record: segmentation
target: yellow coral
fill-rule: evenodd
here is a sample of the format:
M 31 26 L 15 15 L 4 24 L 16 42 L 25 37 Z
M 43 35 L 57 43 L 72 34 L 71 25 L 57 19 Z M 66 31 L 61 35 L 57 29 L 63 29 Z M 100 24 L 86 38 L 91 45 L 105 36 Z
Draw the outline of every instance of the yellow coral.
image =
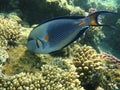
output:
M 39 90 L 37 89 L 44 90 L 84 90 L 84 88 L 80 86 L 80 81 L 76 78 L 78 78 L 78 76 L 76 72 L 68 72 L 61 69 L 56 66 L 45 65 L 43 66 L 42 67 L 42 71 L 39 72 L 34 74 L 32 73 L 22 73 L 9 77 L 5 76 L 1 78 L 0 89 L 15 90 L 24 90 L 22 89 L 29 90 L 36 90 L 34 89 Z
M 69 4 L 67 0 L 47 0 L 47 2 L 51 3 L 55 2 L 53 3 L 58 3 L 59 6 L 64 9 L 70 12 L 71 15 L 75 15 L 73 14 L 80 15 L 85 15 L 85 11 L 79 7 L 75 6 Z M 73 1 L 70 2 L 73 3 Z
M 90 88 L 87 86 L 91 86 L 90 87 L 95 89 L 97 86 L 101 86 L 106 90 L 112 90 L 119 89 L 120 78 L 118 77 L 120 77 L 119 68 L 118 70 L 119 66 L 118 68 L 114 67 L 113 68 L 109 67 L 108 62 L 107 63 L 106 58 L 101 57 L 101 54 L 97 53 L 92 47 L 84 45 L 85 46 L 79 47 L 81 46 L 75 46 L 76 50 L 75 48 L 74 53 L 73 64 L 74 64 L 76 68 L 76 72 L 78 72 L 79 78 L 80 82 L 81 80 L 81 85 L 84 86 L 85 89 Z M 115 70 L 111 70 L 113 69 Z
M 84 90 L 80 85 L 80 81 L 76 78 L 78 78 L 78 76 L 76 72 L 68 72 L 61 69 L 56 66 L 52 66 L 46 65 L 42 67 L 42 72 L 43 78 L 45 81 L 46 82 L 42 84 L 44 85 L 42 85 L 44 89 L 42 90 L 45 90 L 45 88 L 49 90 L 59 90 L 57 89 L 62 90 Z
M 96 81 L 98 80 L 93 80 L 93 78 L 95 78 L 98 73 L 99 75 L 99 72 L 103 69 L 104 69 L 102 62 L 100 58 L 99 54 L 97 54 L 97 53 L 92 47 L 84 45 L 85 46 L 79 47 L 78 46 L 74 52 L 74 55 L 73 62 L 76 68 L 77 73 L 78 71 L 79 78 L 83 85 L 86 84 L 90 84 L 88 83 Z
M 2 48 L 6 49 L 7 45 L 7 41 L 4 37 L 4 36 L 1 35 L 0 38 L 0 48 Z
M 0 89 L 5 90 L 3 89 L 8 90 L 23 90 L 26 89 L 24 90 L 35 89 L 39 89 L 40 87 L 39 82 L 40 82 L 42 78 L 41 77 L 41 73 L 35 73 L 37 74 L 29 73 L 19 73 L 21 74 L 17 74 L 13 76 L 8 77 L 6 76 L 2 77 L 0 85 Z
M 21 22 L 23 20 L 19 17 L 18 17 L 16 13 L 11 13 L 7 15 L 8 19 L 9 19 L 13 21 Z
M 6 61 L 9 57 L 8 53 L 7 52 L 7 51 L 2 48 L 0 48 L 0 66 L 2 66 L 2 64 L 6 62 Z
M 13 48 L 9 48 L 9 50 L 7 51 L 9 55 L 9 61 L 5 63 L 2 67 L 2 71 L 3 70 L 5 74 L 10 75 L 19 74 L 17 73 L 24 72 L 33 72 L 31 73 L 39 71 L 39 69 L 42 64 L 42 62 L 40 62 L 40 58 L 34 54 L 30 52 L 28 52 L 26 47 L 22 45 L 18 45 L 17 47 Z
M 3 17 L 1 18 L 0 19 L 0 36 L 3 38 L 0 38 L 1 40 L 0 41 L 3 40 L 5 41 L 2 42 L 6 42 L 7 40 L 7 45 L 14 45 L 20 38 L 20 31 L 21 25 L 17 23 L 19 22 L 15 21 L 14 21 L 10 19 Z M 6 40 L 4 40 L 4 39 L 5 39 Z

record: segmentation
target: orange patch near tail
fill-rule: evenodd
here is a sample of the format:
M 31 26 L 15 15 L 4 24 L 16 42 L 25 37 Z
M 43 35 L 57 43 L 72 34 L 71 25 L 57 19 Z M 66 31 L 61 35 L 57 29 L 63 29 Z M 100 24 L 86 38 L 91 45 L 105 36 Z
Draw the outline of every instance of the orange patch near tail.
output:
M 78 26 L 85 25 L 85 21 L 83 21 L 79 23 Z
M 49 40 L 49 36 L 48 33 L 45 37 L 45 40 Z
M 98 25 L 98 24 L 95 19 L 94 16 L 91 16 L 90 19 L 90 25 Z

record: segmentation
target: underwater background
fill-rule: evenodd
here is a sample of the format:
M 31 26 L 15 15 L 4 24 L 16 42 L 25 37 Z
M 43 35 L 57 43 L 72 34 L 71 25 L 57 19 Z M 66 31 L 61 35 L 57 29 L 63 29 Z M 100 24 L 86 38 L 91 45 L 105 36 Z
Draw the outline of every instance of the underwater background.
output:
M 0 90 L 120 90 L 120 0 L 0 0 Z M 85 36 L 81 39 L 79 39 L 67 47 L 62 50 L 58 53 L 54 55 L 46 54 L 36 54 L 28 51 L 26 45 L 28 36 L 31 31 L 35 27 L 41 22 L 54 17 L 69 15 L 72 16 L 86 16 L 90 14 L 92 10 L 105 10 L 112 11 L 118 13 L 115 15 L 107 15 L 102 17 L 102 23 L 105 23 L 115 25 L 116 29 L 111 28 L 107 27 L 90 27 Z

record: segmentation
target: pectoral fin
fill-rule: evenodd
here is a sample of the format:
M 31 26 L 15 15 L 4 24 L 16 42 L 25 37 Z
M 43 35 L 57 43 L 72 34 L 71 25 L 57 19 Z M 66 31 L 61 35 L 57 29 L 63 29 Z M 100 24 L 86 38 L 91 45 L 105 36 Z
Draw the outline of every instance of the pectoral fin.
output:
M 82 36 L 83 36 L 84 33 L 85 35 L 86 30 L 90 27 L 87 26 L 85 27 L 81 30 L 80 31 L 72 41 L 71 39 L 71 43 L 70 41 L 67 45 L 66 44 L 63 48 L 67 46 L 75 41 Z

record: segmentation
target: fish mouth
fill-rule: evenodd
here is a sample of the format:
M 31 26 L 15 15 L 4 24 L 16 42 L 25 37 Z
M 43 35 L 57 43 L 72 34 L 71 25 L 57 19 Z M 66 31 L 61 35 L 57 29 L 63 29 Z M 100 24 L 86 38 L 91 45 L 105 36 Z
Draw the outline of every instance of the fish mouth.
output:
M 29 37 L 28 40 L 28 42 L 35 39 L 32 39 L 34 38 Z

